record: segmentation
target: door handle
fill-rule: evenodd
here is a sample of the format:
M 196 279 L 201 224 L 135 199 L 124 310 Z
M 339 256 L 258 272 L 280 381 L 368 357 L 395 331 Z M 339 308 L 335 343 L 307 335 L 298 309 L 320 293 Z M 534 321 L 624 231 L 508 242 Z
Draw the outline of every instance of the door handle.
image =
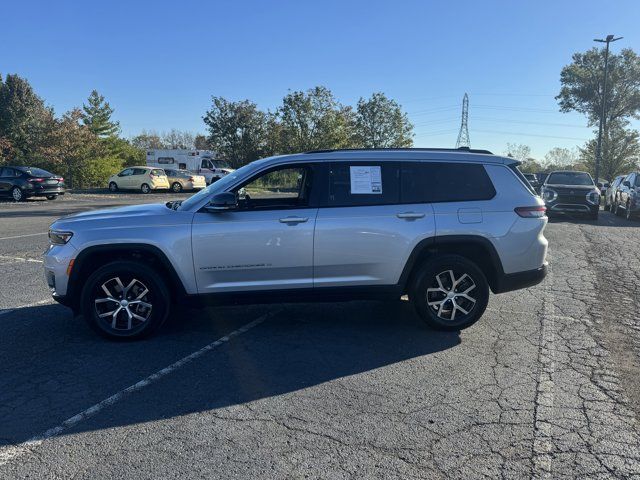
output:
M 399 213 L 396 215 L 398 218 L 405 219 L 414 219 L 423 218 L 425 215 L 425 213 L 407 212 L 403 212 L 405 213 Z
M 307 222 L 308 221 L 308 217 L 287 217 L 283 218 L 280 218 L 279 221 L 281 223 L 294 224 Z

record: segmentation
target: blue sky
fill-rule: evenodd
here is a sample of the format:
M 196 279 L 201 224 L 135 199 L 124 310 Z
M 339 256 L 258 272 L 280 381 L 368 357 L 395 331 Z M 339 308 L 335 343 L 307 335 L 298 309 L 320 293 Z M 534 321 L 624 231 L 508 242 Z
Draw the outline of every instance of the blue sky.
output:
M 507 142 L 528 144 L 535 157 L 542 157 L 550 148 L 582 145 L 592 134 L 583 115 L 559 113 L 554 97 L 559 89 L 559 72 L 575 52 L 593 47 L 593 39 L 610 33 L 625 36 L 613 48 L 631 47 L 640 52 L 640 1 L 455 1 L 236 1 L 200 2 L 188 1 L 40 2 L 26 1 L 4 3 L 0 50 L 0 74 L 17 73 L 25 77 L 58 114 L 82 104 L 92 89 L 96 88 L 109 99 L 126 137 L 145 129 L 162 131 L 174 128 L 204 133 L 202 118 L 213 94 L 235 100 L 249 98 L 265 109 L 274 109 L 288 90 L 305 90 L 316 85 L 327 85 L 341 102 L 354 105 L 358 98 L 380 90 L 401 103 L 416 127 L 415 146 L 450 146 L 455 145 L 460 119 L 460 105 L 464 92 L 470 93 L 470 136 L 472 146 L 504 153 Z

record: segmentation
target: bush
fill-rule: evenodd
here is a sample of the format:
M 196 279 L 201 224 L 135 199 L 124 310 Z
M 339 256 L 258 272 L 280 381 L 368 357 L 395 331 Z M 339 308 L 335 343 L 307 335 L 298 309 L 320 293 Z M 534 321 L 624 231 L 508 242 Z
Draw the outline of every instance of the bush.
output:
M 70 172 L 73 178 L 73 184 L 75 189 L 90 188 L 105 188 L 107 185 L 107 181 L 110 176 L 120 171 L 123 167 L 123 160 L 115 157 L 104 157 L 100 158 L 95 158 L 87 159 L 82 165 L 75 168 Z

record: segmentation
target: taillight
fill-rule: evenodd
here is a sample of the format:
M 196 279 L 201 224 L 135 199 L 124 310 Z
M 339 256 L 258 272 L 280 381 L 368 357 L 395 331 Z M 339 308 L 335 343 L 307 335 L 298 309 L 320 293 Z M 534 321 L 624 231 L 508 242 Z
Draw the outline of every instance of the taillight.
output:
M 39 183 L 44 181 L 44 178 L 31 178 L 27 180 L 30 182 L 32 182 Z
M 546 212 L 546 206 L 528 206 L 526 207 L 518 207 L 514 209 L 515 213 L 524 218 L 540 218 L 545 216 Z
M 189 177 L 188 181 L 193 182 L 195 181 L 195 178 L 193 177 Z

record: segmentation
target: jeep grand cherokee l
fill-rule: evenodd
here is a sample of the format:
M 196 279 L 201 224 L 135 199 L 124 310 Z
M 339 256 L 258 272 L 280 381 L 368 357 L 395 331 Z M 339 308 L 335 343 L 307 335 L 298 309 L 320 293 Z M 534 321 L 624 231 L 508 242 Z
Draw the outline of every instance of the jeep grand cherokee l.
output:
M 51 246 L 45 256 L 45 276 L 54 298 L 82 315 L 100 333 L 110 337 L 140 337 L 151 333 L 164 322 L 173 303 L 193 300 L 224 303 L 294 301 L 328 298 L 339 300 L 360 298 L 393 299 L 408 294 L 420 316 L 433 328 L 452 330 L 466 328 L 482 317 L 491 291 L 498 293 L 534 285 L 544 278 L 546 271 L 545 207 L 517 168 L 518 162 L 483 151 L 422 149 L 320 151 L 261 159 L 241 168 L 182 202 L 133 206 L 88 212 L 61 218 L 50 227 Z

